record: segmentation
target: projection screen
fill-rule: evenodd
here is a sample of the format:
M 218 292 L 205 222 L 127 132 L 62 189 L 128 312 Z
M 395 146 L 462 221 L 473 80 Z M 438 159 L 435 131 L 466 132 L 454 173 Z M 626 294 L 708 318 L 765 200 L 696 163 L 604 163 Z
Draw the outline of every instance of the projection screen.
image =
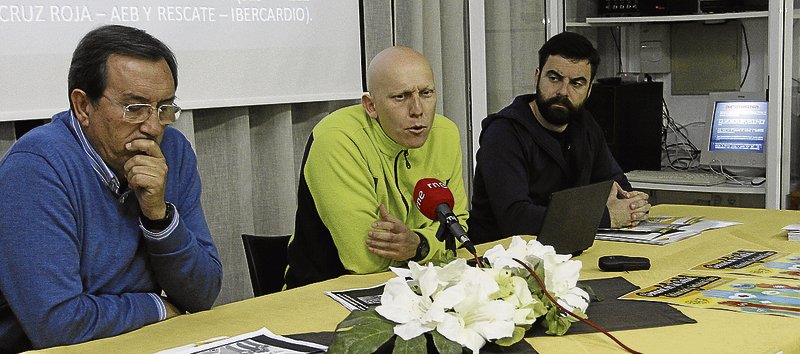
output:
M 72 53 L 81 37 L 90 30 L 104 24 L 118 24 L 142 28 L 174 49 L 178 60 L 179 83 L 176 103 L 188 109 L 350 99 L 360 97 L 362 90 L 359 5 L 357 0 L 152 0 L 130 1 L 118 0 L 48 1 L 16 1 L 0 0 L 0 121 L 47 118 L 60 111 L 68 109 L 67 74 Z

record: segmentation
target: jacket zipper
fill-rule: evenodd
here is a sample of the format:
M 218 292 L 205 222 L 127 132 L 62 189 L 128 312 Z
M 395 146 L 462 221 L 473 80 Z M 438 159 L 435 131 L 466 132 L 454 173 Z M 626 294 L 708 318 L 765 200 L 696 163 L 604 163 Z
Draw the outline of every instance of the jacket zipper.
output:
M 410 161 L 409 163 L 408 158 L 408 150 L 401 150 L 397 155 L 395 159 L 394 167 L 395 179 L 395 184 L 397 189 L 401 196 L 402 200 L 407 212 L 410 212 L 409 205 L 400 187 L 399 183 L 398 164 L 401 153 L 404 157 L 405 161 L 405 165 L 407 169 L 411 169 Z

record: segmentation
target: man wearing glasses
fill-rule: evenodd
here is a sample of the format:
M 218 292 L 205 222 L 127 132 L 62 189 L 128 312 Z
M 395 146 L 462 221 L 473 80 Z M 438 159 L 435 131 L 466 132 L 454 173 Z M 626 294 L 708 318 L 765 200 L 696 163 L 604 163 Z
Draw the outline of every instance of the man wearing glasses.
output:
M 54 115 L 52 122 L 29 132 L 14 145 L 0 163 L 0 353 L 75 343 L 122 333 L 183 313 L 209 309 L 220 291 L 222 268 L 199 202 L 201 189 L 194 152 L 182 133 L 168 126 L 179 117 L 180 108 L 174 104 L 177 76 L 175 57 L 168 47 L 142 30 L 121 26 L 103 26 L 86 34 L 73 54 L 68 81 L 71 110 Z

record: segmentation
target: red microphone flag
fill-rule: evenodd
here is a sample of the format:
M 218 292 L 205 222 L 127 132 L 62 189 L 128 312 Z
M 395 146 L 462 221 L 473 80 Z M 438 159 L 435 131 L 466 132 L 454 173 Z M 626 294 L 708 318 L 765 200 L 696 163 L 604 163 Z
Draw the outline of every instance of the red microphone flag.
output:
M 447 204 L 451 210 L 454 206 L 454 198 L 452 193 L 444 183 L 434 178 L 423 178 L 418 181 L 415 187 L 414 194 L 414 203 L 424 216 L 432 220 L 439 220 L 435 209 L 441 204 Z

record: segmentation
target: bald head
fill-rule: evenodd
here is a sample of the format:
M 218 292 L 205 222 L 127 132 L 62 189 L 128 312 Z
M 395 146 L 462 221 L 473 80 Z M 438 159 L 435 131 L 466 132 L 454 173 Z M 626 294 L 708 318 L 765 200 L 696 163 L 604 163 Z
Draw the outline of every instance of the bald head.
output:
M 370 63 L 367 72 L 367 86 L 369 93 L 362 96 L 362 104 L 367 114 L 378 122 L 385 133 L 397 143 L 407 148 L 418 148 L 424 144 L 432 126 L 436 108 L 436 96 L 432 70 L 428 60 L 418 52 L 408 47 L 390 47 L 377 54 Z
M 387 85 L 394 84 L 397 80 L 402 80 L 404 75 L 410 70 L 428 75 L 433 83 L 433 73 L 429 62 L 422 54 L 411 48 L 400 46 L 395 46 L 384 49 L 375 56 L 370 63 L 367 70 L 367 90 L 374 95 L 378 91 L 385 89 Z

